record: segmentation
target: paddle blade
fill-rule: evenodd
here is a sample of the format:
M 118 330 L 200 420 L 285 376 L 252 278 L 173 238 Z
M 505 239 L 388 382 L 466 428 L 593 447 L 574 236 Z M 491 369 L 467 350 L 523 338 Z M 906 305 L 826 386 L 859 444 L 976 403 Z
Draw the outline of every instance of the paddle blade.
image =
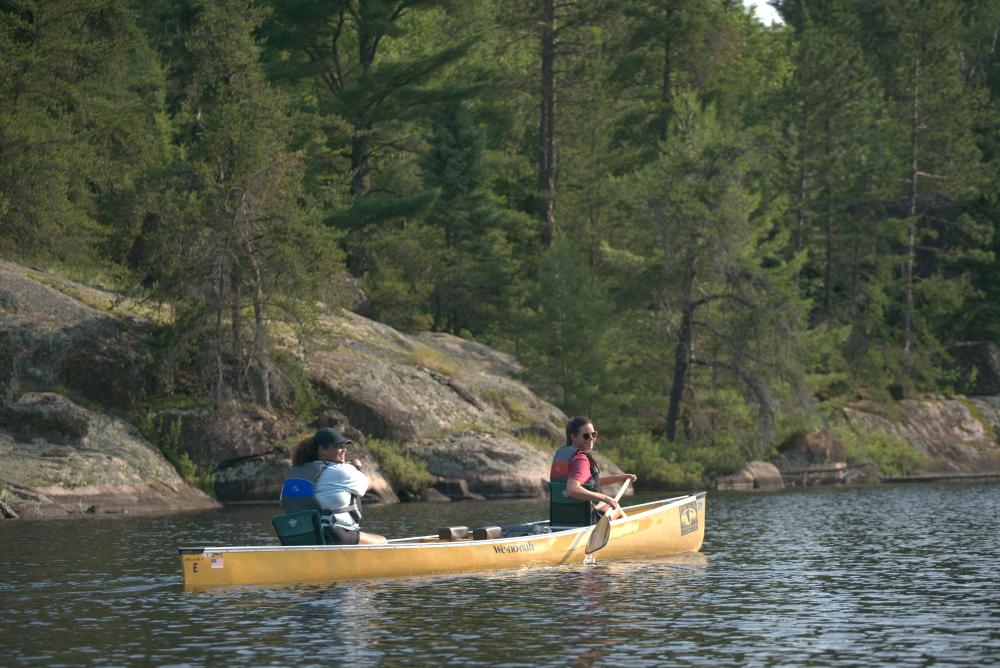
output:
M 590 535 L 586 549 L 586 554 L 590 554 L 604 547 L 608 542 L 610 535 L 610 514 L 615 511 L 609 507 L 606 514 L 601 517 Z M 620 500 L 630 483 L 630 479 L 626 478 L 623 482 L 614 498 L 616 503 Z
M 590 554 L 601 549 L 608 543 L 610 535 L 610 519 L 608 515 L 604 515 L 600 519 L 592 531 L 588 540 L 586 550 L 586 554 Z

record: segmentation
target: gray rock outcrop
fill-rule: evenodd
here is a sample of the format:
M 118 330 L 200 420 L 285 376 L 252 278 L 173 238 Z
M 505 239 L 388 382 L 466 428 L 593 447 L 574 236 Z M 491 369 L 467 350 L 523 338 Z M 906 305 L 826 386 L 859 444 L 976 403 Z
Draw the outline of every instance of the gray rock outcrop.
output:
M 529 448 L 509 435 L 486 432 L 457 432 L 444 439 L 432 441 L 410 448 L 414 455 L 426 463 L 428 469 L 432 474 L 445 479 L 462 479 L 467 483 L 469 492 L 488 498 L 532 497 L 546 495 L 551 456 Z
M 409 335 L 345 310 L 319 317 L 312 352 L 291 350 L 302 355 L 311 378 L 321 387 L 331 406 L 368 437 L 395 443 L 442 481 L 463 480 L 468 492 L 455 492 L 454 498 L 501 498 L 545 495 L 551 454 L 559 445 L 567 417 L 556 407 L 542 400 L 516 379 L 522 370 L 513 357 L 480 344 L 439 332 Z M 437 491 L 450 488 L 442 484 Z
M 29 393 L 0 410 L 0 485 L 5 502 L 16 507 L 22 517 L 55 516 L 78 513 L 98 513 L 167 512 L 213 508 L 218 503 L 183 480 L 172 465 L 128 423 L 84 408 L 56 393 Z
M 116 302 L 114 295 L 68 281 L 52 273 L 37 272 L 0 260 L 0 404 L 8 403 L 24 391 L 62 387 L 94 403 L 129 408 L 146 397 L 148 390 L 150 356 L 140 337 L 137 322 L 129 317 L 118 317 L 87 303 L 112 310 Z
M 5 486 L 11 499 L 34 499 L 36 511 L 49 502 L 55 514 L 68 503 L 110 508 L 120 505 L 140 508 L 142 489 L 88 482 L 88 492 L 72 503 L 64 492 L 47 494 L 23 481 L 32 477 L 31 468 L 46 469 L 48 458 L 31 456 L 30 444 L 55 439 L 89 439 L 102 412 L 134 415 L 162 449 L 214 474 L 216 497 L 228 502 L 275 502 L 295 442 L 319 426 L 333 423 L 355 440 L 353 456 L 361 457 L 374 480 L 368 501 L 393 502 L 399 500 L 364 440 L 372 437 L 424 464 L 439 481 L 461 481 L 464 491 L 454 498 L 533 496 L 544 494 L 549 456 L 559 446 L 566 415 L 519 383 L 520 367 L 513 358 L 489 347 L 444 334 L 408 335 L 343 309 L 328 310 L 322 305 L 306 349 L 290 335 L 278 345 L 301 361 L 310 380 L 319 391 L 321 404 L 314 421 L 246 405 L 149 411 L 147 400 L 155 390 L 155 366 L 142 337 L 154 326 L 143 307 L 102 290 L 82 285 L 53 274 L 0 261 L 0 409 L 19 416 L 17 429 L 0 422 L 16 465 Z M 60 409 L 59 428 L 51 431 L 40 414 L 28 419 L 22 404 L 41 390 L 63 396 L 51 404 L 71 405 L 89 412 L 85 419 L 69 409 Z M 86 461 L 73 454 L 62 475 Z M 195 507 L 205 501 L 199 491 L 190 500 Z M 99 488 L 106 491 L 105 501 L 97 501 Z M 58 446 L 76 449 L 77 440 Z M 186 490 L 170 482 L 180 497 Z
M 408 335 L 345 310 L 319 317 L 312 352 L 302 352 L 309 373 L 351 423 L 370 437 L 400 442 L 410 442 L 470 429 L 493 429 L 511 433 L 534 426 L 537 432 L 559 435 L 567 417 L 553 405 L 540 399 L 516 378 L 522 370 L 512 357 L 483 345 L 445 334 Z
M 718 479 L 716 485 L 718 490 L 744 491 L 761 490 L 773 490 L 783 488 L 784 484 L 781 473 L 775 465 L 768 462 L 756 461 L 750 461 L 736 473 L 727 476 L 723 476 Z
M 795 434 L 777 446 L 778 455 L 770 461 L 778 468 L 785 484 L 806 486 L 810 485 L 857 482 L 877 482 L 877 473 L 865 464 L 849 466 L 846 446 L 842 440 L 829 428 L 823 427 L 804 433 Z
M 1000 425 L 1000 398 L 966 398 L 926 397 L 899 401 L 889 407 L 867 402 L 856 402 L 843 408 L 840 417 L 847 425 L 858 433 L 885 432 L 913 445 L 925 456 L 926 462 L 922 469 L 927 472 L 981 473 L 985 471 L 1000 471 L 1000 446 L 997 442 L 997 429 Z

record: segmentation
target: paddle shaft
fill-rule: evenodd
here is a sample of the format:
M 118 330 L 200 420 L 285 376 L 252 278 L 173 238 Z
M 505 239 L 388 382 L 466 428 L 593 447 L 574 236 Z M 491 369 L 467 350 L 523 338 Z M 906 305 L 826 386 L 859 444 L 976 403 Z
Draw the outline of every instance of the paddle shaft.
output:
M 631 481 L 631 478 L 626 478 L 621 485 L 619 489 L 614 498 L 615 503 L 618 503 Z M 614 511 L 614 509 L 609 503 L 609 508 L 608 513 Z M 624 511 L 619 508 L 624 518 L 625 515 Z

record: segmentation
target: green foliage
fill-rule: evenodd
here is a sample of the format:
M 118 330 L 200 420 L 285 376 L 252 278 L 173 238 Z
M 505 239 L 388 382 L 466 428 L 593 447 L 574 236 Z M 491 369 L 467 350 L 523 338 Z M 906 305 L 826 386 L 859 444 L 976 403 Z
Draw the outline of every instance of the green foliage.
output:
M 504 228 L 507 218 L 506 210 L 488 189 L 484 155 L 486 140 L 485 130 L 476 124 L 473 114 L 461 105 L 452 104 L 435 118 L 428 152 L 420 162 L 425 184 L 441 193 L 425 220 L 436 229 L 440 243 L 430 262 L 434 265 L 432 302 L 433 314 L 432 329 L 457 333 L 466 331 L 475 336 L 484 333 L 492 323 L 506 316 L 513 304 L 517 266 L 512 247 Z
M 891 434 L 882 430 L 872 432 L 860 433 L 845 427 L 834 427 L 833 432 L 844 442 L 849 465 L 864 464 L 872 466 L 878 474 L 885 476 L 903 476 L 911 474 L 927 463 L 926 456 L 914 446 Z
M 177 419 L 166 424 L 162 421 L 158 423 L 154 418 L 154 412 L 146 412 L 137 422 L 144 437 L 149 441 L 154 444 L 178 472 L 185 481 L 209 494 L 214 494 L 214 476 L 212 472 L 194 462 L 187 452 L 181 452 L 180 437 L 182 425 L 181 420 Z
M 374 454 L 385 477 L 396 491 L 406 494 L 415 495 L 428 488 L 435 482 L 436 478 L 428 472 L 426 465 L 415 459 L 403 450 L 389 443 L 376 439 L 368 439 L 364 445 Z
M 822 427 L 824 423 L 819 413 L 811 410 L 800 410 L 786 413 L 780 416 L 777 434 L 771 451 L 764 453 L 764 459 L 770 459 L 778 455 L 777 446 L 791 439 L 804 436 Z
M 850 325 L 835 327 L 824 323 L 806 332 L 804 345 L 809 352 L 810 367 L 806 375 L 806 381 L 812 394 L 824 412 L 831 412 L 853 398 L 857 387 L 856 378 L 852 367 L 845 357 L 846 344 L 851 334 L 852 329 Z
M 757 407 L 759 432 L 750 443 L 767 442 L 772 436 L 780 394 L 792 396 L 797 389 L 803 352 L 799 342 L 804 304 L 793 283 L 801 258 L 782 259 L 785 238 L 775 230 L 772 212 L 759 208 L 760 197 L 747 188 L 748 168 L 757 151 L 720 123 L 712 107 L 703 107 L 692 93 L 677 97 L 671 142 L 664 143 L 656 160 L 621 182 L 619 195 L 634 224 L 620 243 L 644 258 L 641 288 L 647 305 L 656 304 L 654 331 L 660 334 L 658 344 L 668 349 L 659 356 L 661 374 L 669 377 L 669 405 L 664 423 L 667 438 L 710 439 L 718 423 L 711 418 L 717 404 L 716 387 L 741 392 L 740 402 Z M 705 395 L 704 412 L 691 404 Z
M 606 367 L 602 337 L 612 324 L 613 306 L 604 294 L 597 276 L 580 249 L 568 239 L 558 239 L 543 257 L 536 289 L 531 296 L 536 308 L 528 315 L 523 356 L 531 364 L 536 380 L 544 379 L 555 385 L 555 401 L 571 414 L 591 414 L 597 407 L 604 385 Z
M 617 446 L 602 448 L 624 470 L 636 474 L 639 479 L 638 484 L 645 489 L 688 489 L 704 485 L 708 480 L 734 472 L 746 461 L 745 455 L 735 444 L 719 444 L 700 446 L 681 441 L 670 442 L 663 438 L 646 433 L 635 433 L 616 437 Z
M 422 223 L 415 223 L 404 226 L 389 225 L 373 231 L 366 237 L 365 252 L 369 258 L 367 265 L 367 294 L 373 305 L 371 316 L 402 331 L 425 331 L 431 328 L 433 317 L 428 308 L 434 291 L 435 277 L 435 268 L 429 255 L 429 250 L 442 246 L 439 231 Z
M 954 382 L 944 363 L 952 343 L 1000 337 L 999 300 L 1000 68 L 994 55 L 1000 4 L 946 0 L 773 0 L 788 25 L 766 29 L 730 0 L 588 0 L 557 4 L 555 53 L 542 53 L 543 3 L 433 0 L 181 0 L 163 4 L 126 0 L 34 0 L 0 5 L 0 256 L 55 267 L 127 295 L 158 325 L 149 335 L 163 401 L 213 405 L 232 399 L 272 403 L 305 416 L 322 406 L 299 364 L 275 349 L 277 340 L 295 333 L 305 343 L 317 306 L 345 304 L 343 273 L 349 268 L 364 290 L 365 314 L 405 330 L 444 331 L 489 343 L 516 355 L 531 382 L 568 413 L 590 413 L 608 434 L 669 434 L 676 445 L 642 445 L 640 461 L 664 483 L 725 472 L 741 458 L 764 456 L 775 442 L 858 397 L 889 403 L 894 391 L 946 391 Z M 542 60 L 554 66 L 557 105 L 543 116 Z M 516 421 L 531 421 L 517 401 L 498 397 Z M 554 219 L 539 220 L 538 200 L 552 201 Z M 878 458 L 898 456 L 877 440 Z M 541 151 L 540 139 L 551 134 L 553 152 Z
M 613 449 L 609 448 L 607 452 L 623 470 L 636 474 L 639 479 L 638 483 L 641 487 L 651 489 L 671 489 L 697 486 L 701 473 L 700 467 L 694 461 L 686 461 L 681 465 L 664 454 L 664 447 L 647 434 L 639 434 L 622 438 L 618 441 L 627 441 L 628 445 Z
M 300 419 L 307 420 L 313 418 L 323 406 L 322 398 L 312 382 L 299 358 L 286 351 L 279 350 L 274 352 L 274 359 L 276 370 L 290 387 L 292 396 L 291 409 Z
M 0 228 L 0 254 L 40 260 L 59 259 L 85 263 L 109 248 L 104 245 L 112 235 L 122 212 L 114 203 L 128 202 L 143 168 L 156 159 L 162 146 L 155 112 L 163 75 L 123 0 L 45 0 L 37 2 L 0 4 L 0 100 Z
M 341 264 L 335 237 L 318 223 L 318 213 L 302 192 L 303 160 L 288 148 L 290 118 L 282 95 L 265 82 L 253 33 L 264 18 L 259 8 L 249 12 L 240 0 L 212 3 L 194 2 L 177 42 L 191 60 L 174 86 L 177 110 L 173 118 L 178 148 L 174 161 L 156 174 L 161 186 L 147 201 L 141 240 L 143 251 L 135 260 L 137 270 L 159 299 L 172 303 L 177 315 L 162 334 L 162 373 L 166 387 L 186 372 L 196 372 L 196 390 L 211 395 L 214 404 L 248 396 L 270 408 L 274 360 L 271 351 L 272 322 L 300 323 L 302 300 L 331 295 L 324 285 Z

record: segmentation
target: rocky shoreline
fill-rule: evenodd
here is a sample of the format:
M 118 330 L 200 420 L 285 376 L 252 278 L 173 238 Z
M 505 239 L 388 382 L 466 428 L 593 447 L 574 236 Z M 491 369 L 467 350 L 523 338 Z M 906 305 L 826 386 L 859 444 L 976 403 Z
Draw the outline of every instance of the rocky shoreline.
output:
M 285 353 L 301 361 L 310 382 L 320 393 L 321 406 L 312 420 L 254 405 L 162 407 L 155 403 L 153 356 L 142 341 L 151 323 L 143 307 L 113 293 L 76 283 L 51 273 L 0 261 L 0 516 L 61 517 L 74 514 L 171 512 L 212 508 L 227 503 L 274 503 L 295 441 L 318 426 L 337 426 L 357 443 L 357 454 L 374 474 L 369 503 L 396 503 L 401 495 L 379 466 L 379 449 L 387 447 L 421 464 L 432 477 L 431 486 L 408 498 L 430 501 L 544 496 L 551 453 L 561 444 L 566 415 L 518 381 L 521 369 L 514 358 L 486 346 L 441 333 L 406 334 L 342 309 L 321 310 L 307 351 L 291 336 L 280 343 Z M 918 447 L 927 465 L 917 473 L 977 474 L 1000 470 L 1000 396 L 907 398 L 891 408 L 857 401 L 836 418 L 858 432 L 878 429 Z M 737 474 L 713 482 L 721 489 L 768 489 L 785 484 L 872 481 L 865 469 L 848 467 L 844 447 L 829 430 L 819 430 L 782 445 L 780 455 L 771 462 L 753 462 Z M 210 472 L 211 495 L 191 483 L 201 472 Z M 603 459 L 605 471 L 619 472 L 614 462 Z
M 337 426 L 356 442 L 355 450 L 375 479 L 368 503 L 396 503 L 400 496 L 380 467 L 375 446 L 382 444 L 424 466 L 434 483 L 413 498 L 429 500 L 529 497 L 544 495 L 551 453 L 560 443 L 566 416 L 517 380 L 520 368 L 514 358 L 481 345 L 443 334 L 408 335 L 340 308 L 319 312 L 308 351 L 291 337 L 281 342 L 284 352 L 301 360 L 312 384 L 320 391 L 322 404 L 314 419 L 304 421 L 288 411 L 236 403 L 212 410 L 206 407 L 159 408 L 150 400 L 155 369 L 142 335 L 151 325 L 142 307 L 112 293 L 71 281 L 52 273 L 0 261 L 0 504 L 0 514 L 9 517 L 53 517 L 84 513 L 145 513 L 210 508 L 227 503 L 275 503 L 294 442 L 319 426 Z M 211 472 L 211 494 L 205 494 L 177 471 Z M 613 462 L 603 461 L 609 471 L 618 471 Z
M 845 445 L 829 428 L 819 429 L 779 445 L 779 455 L 771 462 L 751 462 L 739 472 L 716 481 L 718 488 L 735 490 L 776 489 L 786 486 L 805 486 L 823 484 L 931 482 L 936 481 L 984 481 L 1000 479 L 1000 445 L 996 439 L 1000 429 L 1000 396 L 931 396 L 899 400 L 892 407 L 861 401 L 844 407 L 834 418 L 837 423 L 857 434 L 881 434 L 913 446 L 921 460 L 911 473 L 885 474 L 865 465 L 848 465 Z

